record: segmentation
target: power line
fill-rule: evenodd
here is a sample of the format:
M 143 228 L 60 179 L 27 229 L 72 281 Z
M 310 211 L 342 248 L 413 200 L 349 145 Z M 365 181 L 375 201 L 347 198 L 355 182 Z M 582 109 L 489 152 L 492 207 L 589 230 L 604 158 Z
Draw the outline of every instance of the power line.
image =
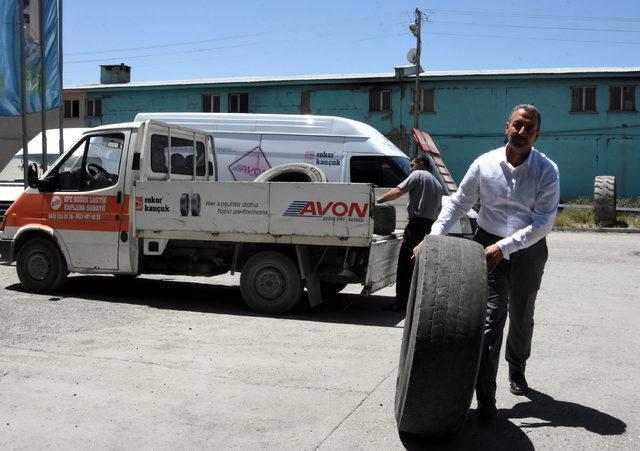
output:
M 455 33 L 433 32 L 431 30 L 428 34 L 433 35 L 451 36 L 462 37 L 485 38 L 490 38 L 518 40 L 550 41 L 559 42 L 573 42 L 588 43 L 605 44 L 640 45 L 640 42 L 636 41 L 615 41 L 593 40 L 566 39 L 558 38 L 547 38 L 536 36 L 521 36 L 515 37 L 513 36 L 497 35 L 471 34 Z
M 542 19 L 554 19 L 569 20 L 573 21 L 577 20 L 598 21 L 631 22 L 640 22 L 640 18 L 636 17 L 617 17 L 595 16 L 578 16 L 534 14 L 527 11 L 526 16 L 527 19 L 537 18 Z M 452 10 L 424 9 L 429 13 L 453 14 L 460 15 L 479 16 L 502 17 L 514 17 L 523 18 L 523 13 L 517 13 L 492 12 L 484 11 Z
M 440 21 L 442 20 L 432 20 L 428 23 L 439 24 L 452 24 L 470 26 L 495 27 L 502 28 L 532 29 L 549 30 L 574 31 L 601 32 L 637 33 L 640 33 L 640 30 L 603 29 L 595 28 L 560 27 L 525 25 L 494 24 L 489 24 L 474 22 Z

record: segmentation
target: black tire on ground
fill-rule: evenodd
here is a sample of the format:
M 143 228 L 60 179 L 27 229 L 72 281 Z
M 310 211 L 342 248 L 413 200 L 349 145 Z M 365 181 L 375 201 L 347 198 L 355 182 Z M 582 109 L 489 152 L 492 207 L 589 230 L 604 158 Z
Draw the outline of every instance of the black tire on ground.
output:
M 56 244 L 50 240 L 42 238 L 35 238 L 28 241 L 21 246 L 17 256 L 16 268 L 19 279 L 24 288 L 31 292 L 44 293 L 53 291 L 59 288 L 64 282 L 68 274 L 66 262 Z
M 268 169 L 253 180 L 256 182 L 308 182 L 323 183 L 328 181 L 327 177 L 324 171 L 316 166 L 304 163 L 287 163 Z
M 284 254 L 274 251 L 262 251 L 249 258 L 242 268 L 240 280 L 240 290 L 247 305 L 254 311 L 263 313 L 280 314 L 289 311 L 299 303 L 303 292 L 303 285 L 297 265 L 293 260 Z
M 343 290 L 347 285 L 347 283 L 339 283 L 333 282 L 321 281 L 320 283 L 321 295 L 323 302 L 331 301 L 335 300 L 339 292 Z
M 596 176 L 594 186 L 594 220 L 597 225 L 608 227 L 616 224 L 616 193 L 615 176 Z
M 415 266 L 405 321 L 398 374 L 395 402 L 395 412 L 398 429 L 403 432 L 429 436 L 444 436 L 454 434 L 461 428 L 471 404 L 479 363 L 486 311 L 487 287 L 486 263 L 482 247 L 473 241 L 445 236 L 426 236 Z
M 396 210 L 394 206 L 390 205 L 374 205 L 373 208 L 374 234 L 385 235 L 391 234 L 395 230 L 396 224 Z

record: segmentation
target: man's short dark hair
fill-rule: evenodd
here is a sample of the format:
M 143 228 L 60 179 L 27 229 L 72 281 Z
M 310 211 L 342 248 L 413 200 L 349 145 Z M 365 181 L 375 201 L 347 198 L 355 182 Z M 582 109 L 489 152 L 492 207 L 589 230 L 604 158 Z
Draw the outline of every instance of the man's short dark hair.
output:
M 531 104 L 519 104 L 514 107 L 509 115 L 508 122 L 510 122 L 513 115 L 517 110 L 523 109 L 529 114 L 536 118 L 537 118 L 537 125 L 538 125 L 537 129 L 540 130 L 541 122 L 541 114 L 537 107 Z
M 417 154 L 413 160 L 417 163 L 424 167 L 425 170 L 430 171 L 432 170 L 432 167 L 430 158 L 425 154 Z

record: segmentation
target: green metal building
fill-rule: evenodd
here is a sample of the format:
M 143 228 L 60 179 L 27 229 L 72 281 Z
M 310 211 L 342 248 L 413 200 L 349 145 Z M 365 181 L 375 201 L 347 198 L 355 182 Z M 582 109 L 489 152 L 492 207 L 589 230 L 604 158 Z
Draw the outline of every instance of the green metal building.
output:
M 533 103 L 542 111 L 542 131 L 536 147 L 555 161 L 560 168 L 562 197 L 592 196 L 595 175 L 615 175 L 618 197 L 640 197 L 640 115 L 636 103 L 640 74 L 640 67 L 627 68 L 603 68 L 425 72 L 419 79 L 420 100 L 419 127 L 432 135 L 455 179 L 460 181 L 470 163 L 479 154 L 503 144 L 505 122 L 513 106 L 520 103 Z M 65 95 L 82 93 L 84 116 L 79 118 L 87 126 L 131 121 L 138 112 L 191 112 L 202 111 L 334 115 L 368 123 L 383 133 L 409 155 L 413 150 L 410 132 L 414 123 L 413 100 L 415 77 L 396 76 L 402 73 L 332 75 L 296 77 L 249 77 L 180 81 L 144 82 L 128 82 L 129 66 L 102 66 L 101 84 L 65 87 Z

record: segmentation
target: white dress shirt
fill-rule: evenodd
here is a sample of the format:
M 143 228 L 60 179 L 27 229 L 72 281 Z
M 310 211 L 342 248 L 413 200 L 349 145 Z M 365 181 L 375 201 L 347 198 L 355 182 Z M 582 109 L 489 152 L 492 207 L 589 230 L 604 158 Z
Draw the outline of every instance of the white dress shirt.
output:
M 504 238 L 497 242 L 505 258 L 517 251 L 532 245 L 546 236 L 552 229 L 555 219 L 559 202 L 559 172 L 556 164 L 534 148 L 524 162 L 515 167 L 508 162 L 506 156 L 506 148 L 504 146 L 481 155 L 473 162 L 462 181 L 458 190 L 453 194 L 449 203 L 444 206 L 432 228 L 431 235 L 442 235 L 479 200 L 481 206 L 478 217 L 478 225 L 487 232 Z

